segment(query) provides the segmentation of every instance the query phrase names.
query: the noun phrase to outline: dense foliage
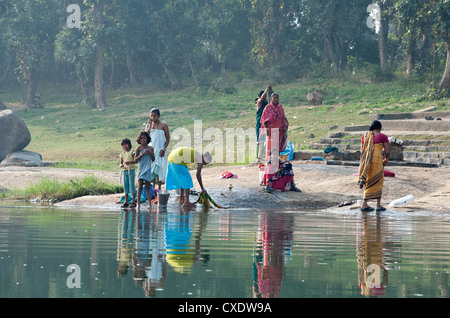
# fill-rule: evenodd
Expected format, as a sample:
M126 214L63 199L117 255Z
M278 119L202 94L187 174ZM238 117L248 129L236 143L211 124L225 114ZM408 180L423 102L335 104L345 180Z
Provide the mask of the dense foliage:
M107 107L105 85L114 88L152 83L162 88L175 90L187 85L193 85L199 90L212 88L224 93L233 92L234 87L226 79L226 74L232 72L265 77L272 82L286 82L305 77L317 77L329 72L356 71L361 68L371 68L376 80L389 80L395 71L403 70L407 76L420 76L432 74L431 88L436 89L436 96L448 95L450 91L450 0L196 0L2 0L0 4L0 82L24 86L24 101L28 109L39 107L38 81L66 82L80 87L83 102L98 108ZM74 10L72 5L77 5L79 11Z

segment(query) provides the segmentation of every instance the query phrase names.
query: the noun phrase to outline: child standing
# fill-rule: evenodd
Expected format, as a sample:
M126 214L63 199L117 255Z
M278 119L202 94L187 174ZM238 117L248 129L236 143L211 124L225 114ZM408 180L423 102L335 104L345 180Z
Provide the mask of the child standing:
M132 146L131 142L128 138L124 138L121 142L121 144L123 151L120 155L120 168L123 169L124 185L125 199L124 204L121 205L121 208L128 208L126 207L135 208L136 206L136 198L135 175L136 163L134 157L135 153L131 150ZM128 198L130 192L132 195L132 202L130 206Z
M170 141L170 135L168 125L160 120L160 112L158 108L154 108L150 110L150 115L147 126L145 127L145 131L149 133L151 138L151 145L154 149L155 153L155 160L152 165L152 171L153 185L155 189L156 184L158 184L158 189L161 190L162 183L165 183L165 179L167 171L167 164L168 166L167 157L167 148Z
M138 184L137 195L139 199L145 183L145 188L148 200L148 211L151 207L151 195L150 191L151 187L151 162L155 160L154 148L148 145L151 141L150 135L146 131L141 131L138 135L136 141L139 145L136 149L135 158L134 156L135 162L138 162L138 169L137 174ZM138 212L140 209L140 201L138 199L137 206Z

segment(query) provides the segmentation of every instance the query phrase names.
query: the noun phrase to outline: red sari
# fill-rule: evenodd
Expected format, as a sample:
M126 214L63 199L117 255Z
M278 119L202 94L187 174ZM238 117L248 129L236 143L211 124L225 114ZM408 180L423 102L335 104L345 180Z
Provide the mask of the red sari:
M285 149L287 142L287 127L284 110L281 104L273 105L273 103L269 103L264 109L263 113L262 113L260 122L264 128L268 133L266 143L266 167L264 177L264 184L265 184L272 188L272 184L268 181L273 179L279 167L279 154ZM283 188L285 187L279 184L279 188Z

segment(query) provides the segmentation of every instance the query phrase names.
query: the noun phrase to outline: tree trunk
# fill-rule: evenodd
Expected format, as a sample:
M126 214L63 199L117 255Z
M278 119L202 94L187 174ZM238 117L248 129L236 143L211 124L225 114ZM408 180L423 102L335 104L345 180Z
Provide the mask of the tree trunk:
M115 87L115 83L114 81L115 75L115 66L116 62L115 61L115 56L113 52L111 55L111 67L109 79L109 87L113 89L114 91Z
M162 66L171 84L171 88L172 90L176 90L180 88L182 86L180 82L175 75L168 66L167 66L160 53L160 42L158 41L156 54L159 62Z
M408 78L409 78L415 66L414 59L415 61L415 40L410 37L408 41L408 49L406 61L406 73Z
M345 41L339 40L337 43L339 50L339 69L341 70L345 70L347 67L347 58L348 52L347 47L348 49L347 41Z
M174 74L173 73L165 63L162 63L162 65L167 76L171 84L171 89L174 90L181 88L181 84Z
M190 58L185 56L185 58L190 68L192 77L197 88L199 85L199 83L197 75L194 67L193 66L192 62L191 62Z
M334 1L331 6L327 15L330 19L327 19L325 34L324 39L324 55L328 64L331 60L331 66L334 71L338 70L340 66L339 59L336 53L336 46L335 35L336 27L335 29L336 23L336 19L335 14L338 1Z
M102 109L108 106L106 100L105 92L104 75L103 57L104 53L104 44L102 39L97 39L96 44L97 47L96 54L94 74L94 78L95 108ZM97 0L95 4L96 28L103 28L103 18L104 4L103 0Z
M129 82L130 86L137 86L138 84L138 82L134 65L131 47L129 41L128 37L126 41L127 48L127 52L126 61L127 67L129 74Z
M27 109L31 109L42 108L38 104L36 100L36 96L38 80L37 79L38 72L35 68L31 68L29 72L28 80L27 95L25 102L25 105Z
M85 69L86 68L82 66L80 62L78 62L77 65L77 71L76 71L80 86L81 91L82 93L83 99L81 102L81 104L86 104L89 96L89 88L86 82L87 74Z
M104 77L103 72L104 74L103 57L104 51L104 47L103 43L97 43L97 47L95 67L94 83L95 95L95 108L102 109L108 106L106 100L105 92Z
M334 71L337 71L339 68L339 63L338 58L336 54L336 49L335 45L334 36L332 33L329 33L325 35L325 47L324 49L326 61L328 64L331 60L331 66Z
M380 7L380 13L381 17L379 35L379 46L380 64L381 70L383 73L387 71L388 67L388 28L389 22L387 18L383 13L383 5L380 0L378 3Z
M445 69L440 83L440 88L439 86L440 91L444 91L445 96L450 96L450 37L448 37L446 41L447 53Z

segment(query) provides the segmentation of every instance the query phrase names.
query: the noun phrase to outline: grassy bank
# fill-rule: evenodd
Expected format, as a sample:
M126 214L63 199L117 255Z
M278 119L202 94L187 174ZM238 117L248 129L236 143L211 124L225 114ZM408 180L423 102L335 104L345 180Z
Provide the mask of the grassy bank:
M11 190L7 192L0 194L0 198L16 200L34 200L53 203L71 199L87 195L103 195L123 192L123 187L118 185L113 185L103 182L94 176L90 175L82 178L75 178L66 182L60 182L56 180L52 180L47 178L42 178L39 182L30 184L23 190L19 189Z
M23 119L31 131L32 141L26 149L40 153L45 161L58 161L62 167L69 165L85 166L105 170L118 170L118 156L121 151L120 140L125 137L131 138L135 147L134 139L147 122L150 109L157 106L161 111L161 119L167 123L171 132L178 128L185 128L191 133L183 136L173 136L169 150L183 138L189 137L193 144L194 137L193 132L194 120L201 120L203 129L214 127L223 132L228 128L255 129L255 111L254 100L258 92L266 87L266 83L246 79L233 83L237 90L232 94L224 94L211 89L202 91L189 87L176 91L162 91L154 87L127 88L107 92L109 107L101 111L92 109L87 105L80 104L81 98L78 87L52 86L40 87L40 102L45 108L34 110L26 110L20 105L24 92L18 89L1 90L0 99ZM308 149L310 143L316 139L327 135L332 127L362 124L369 123L371 114L412 111L434 105L437 110L450 110L449 100L431 100L426 98L428 82L420 79L407 80L400 77L395 81L380 83L372 82L363 76L358 77L347 74L338 78L305 80L284 84L274 85L274 90L278 92L290 124L289 139L293 142L295 150ZM322 106L309 106L306 97L308 91L320 90L326 95ZM203 140L204 145L212 142Z

